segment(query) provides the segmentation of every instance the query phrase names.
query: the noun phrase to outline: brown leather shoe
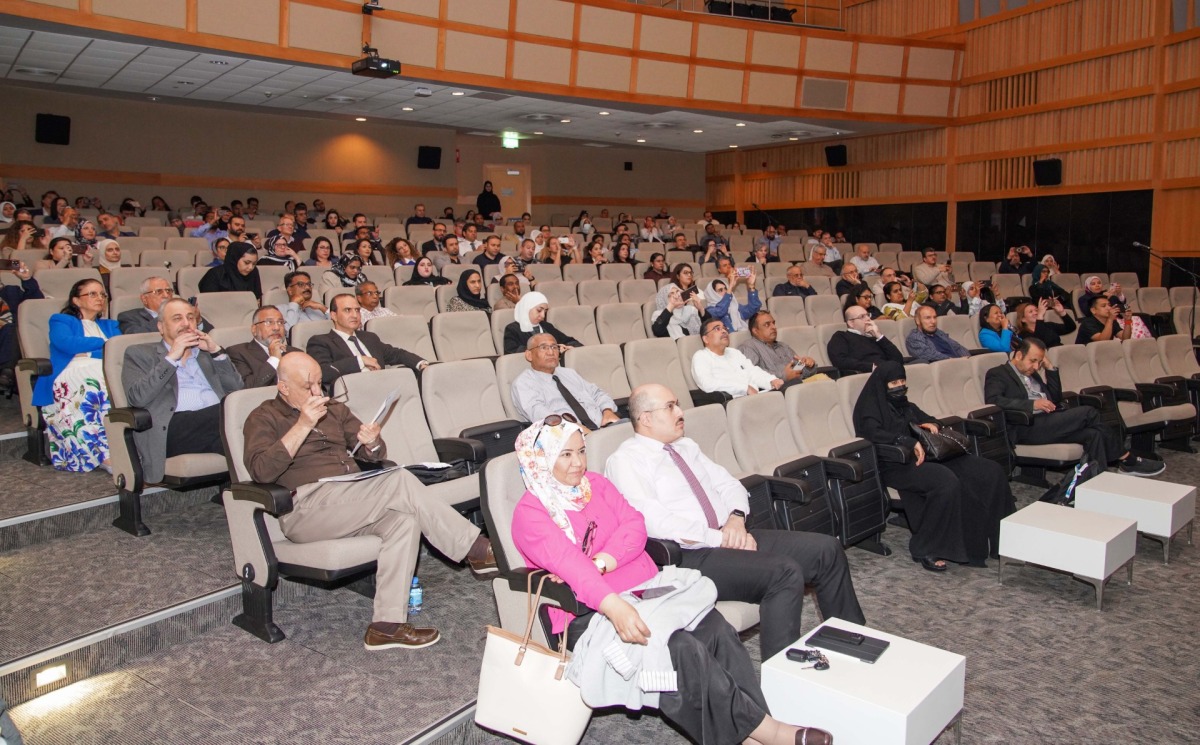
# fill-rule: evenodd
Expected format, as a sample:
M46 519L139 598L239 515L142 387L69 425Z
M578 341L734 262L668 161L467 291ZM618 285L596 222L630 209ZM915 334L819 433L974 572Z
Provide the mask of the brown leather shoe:
M430 646L437 643L440 639L440 634L435 628L417 628L408 623L372 622L368 627L364 640L364 646L369 651L381 650L395 648L418 649Z
M473 559L468 556L467 561L472 571L476 576L490 574L499 572L493 549L490 541L487 547L485 558L480 559Z
M833 741L833 736L827 731L811 727L800 727L796 733L795 738L795 745L832 745Z

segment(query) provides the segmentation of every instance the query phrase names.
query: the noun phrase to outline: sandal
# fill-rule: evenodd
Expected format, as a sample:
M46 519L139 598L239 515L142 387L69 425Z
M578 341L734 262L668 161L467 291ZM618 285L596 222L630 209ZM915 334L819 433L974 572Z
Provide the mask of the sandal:
M913 557L913 561L920 564L925 570L933 572L943 572L947 570L948 566L944 560L933 557Z

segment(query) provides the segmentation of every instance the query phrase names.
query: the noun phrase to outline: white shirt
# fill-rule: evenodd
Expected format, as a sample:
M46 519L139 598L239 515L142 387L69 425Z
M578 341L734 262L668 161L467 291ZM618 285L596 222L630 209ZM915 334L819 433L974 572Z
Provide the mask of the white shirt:
M256 339L255 338L255 343L259 345L267 354L267 361L274 369L278 370L280 359L271 355L269 347Z
M825 246L826 254L825 263L829 263L839 261L842 259L839 249L834 246L832 244Z
M366 348L362 341L357 339L358 345L350 340L350 335L343 332L335 328L334 332L344 340L351 352L358 362L360 371L365 371L367 368L363 361L363 353L360 352L359 345L364 351Z
M879 263L875 258L870 256L864 259L856 255L850 258L850 262L858 268L860 275L877 274L880 267Z
M604 474L619 490L633 507L643 514L649 537L678 541L685 548L721 547L721 530L709 528L701 506L681 471L659 441L638 434L627 440L607 459ZM749 513L748 495L744 487L728 471L705 456L694 441L684 437L673 442L672 446L690 467L711 503L722 526L734 509Z
M771 389L774 376L753 364L744 354L735 348L728 347L722 355L718 355L706 348L702 348L693 355L691 368L693 378L700 389L709 392L721 391L735 397L745 396L750 385L761 391Z

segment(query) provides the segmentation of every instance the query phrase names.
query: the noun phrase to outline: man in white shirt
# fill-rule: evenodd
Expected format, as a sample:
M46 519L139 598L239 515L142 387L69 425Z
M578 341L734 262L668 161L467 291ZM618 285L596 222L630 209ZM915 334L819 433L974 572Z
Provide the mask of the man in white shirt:
M366 326L367 322L375 318L393 316L398 315L390 309L383 306L381 302L382 292L374 282L365 282L356 286L355 295L359 302L362 327Z
M679 542L684 549L681 566L698 570L716 584L719 599L760 604L762 656L764 660L796 642L800 635L802 606L806 583L814 586L821 613L827 619L834 617L861 624L866 622L854 591L844 551L836 539L820 534L772 530L747 531L748 493L730 473L703 454L696 443L684 436L684 413L672 392L662 385L650 384L637 387L630 398L630 415L636 432L606 460L605 474L635 508L644 514L648 536Z
M581 425L591 430L619 421L616 404L607 393L571 369L559 366L560 352L556 339L550 334L536 334L528 340L525 356L532 368L525 371L512 382L511 392L513 403L519 414L527 421L537 422L552 414L573 414Z
M777 390L783 385L784 381L759 368L737 349L729 348L730 336L723 323L718 320L710 320L703 325L701 339L705 346L693 355L691 366L693 378L700 389L706 392L723 392L735 398L755 394L762 390Z
M880 268L878 260L871 256L869 244L861 243L856 246L855 255L850 258L850 262L855 265L864 281L871 279L878 275Z

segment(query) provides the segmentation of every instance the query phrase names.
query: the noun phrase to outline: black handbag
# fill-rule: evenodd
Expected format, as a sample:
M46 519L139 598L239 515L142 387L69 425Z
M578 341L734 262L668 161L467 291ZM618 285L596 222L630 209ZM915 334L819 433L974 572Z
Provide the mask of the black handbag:
M403 467L412 473L425 485L431 485L456 479L468 475L469 471L465 459L460 459L449 462L448 467L436 468L416 464Z
M910 423L910 427L925 453L925 460L933 462L943 462L967 454L969 445L964 436L957 432L948 428L940 428L937 434Z

